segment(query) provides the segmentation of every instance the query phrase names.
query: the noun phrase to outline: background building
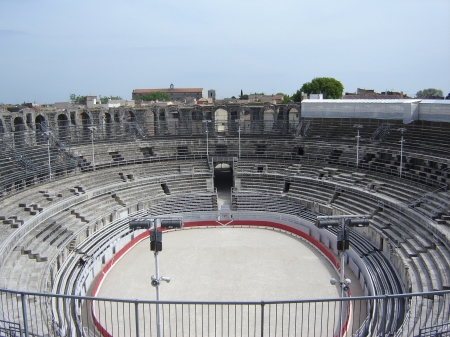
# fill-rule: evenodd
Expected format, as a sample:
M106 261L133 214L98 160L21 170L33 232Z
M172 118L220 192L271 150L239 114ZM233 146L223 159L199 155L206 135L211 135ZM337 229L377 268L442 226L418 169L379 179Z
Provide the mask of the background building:
M389 91L378 93L373 90L375 89L364 89L358 88L356 93L348 93L347 91L343 97L345 99L398 99L409 98L403 92L399 92Z
M172 83L169 88L155 89L134 89L132 93L132 99L135 100L141 99L144 96L153 92L161 92L165 93L169 95L173 101L185 101L186 99L193 98L197 100L203 97L203 88L175 88Z

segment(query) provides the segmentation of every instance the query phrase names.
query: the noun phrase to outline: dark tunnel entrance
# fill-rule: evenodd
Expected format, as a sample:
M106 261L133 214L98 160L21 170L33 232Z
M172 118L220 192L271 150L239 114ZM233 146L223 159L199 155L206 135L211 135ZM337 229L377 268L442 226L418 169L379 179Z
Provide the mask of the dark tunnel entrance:
M217 189L219 209L223 205L227 205L231 206L231 190L233 186L233 171L231 163L215 163L214 174L214 185Z

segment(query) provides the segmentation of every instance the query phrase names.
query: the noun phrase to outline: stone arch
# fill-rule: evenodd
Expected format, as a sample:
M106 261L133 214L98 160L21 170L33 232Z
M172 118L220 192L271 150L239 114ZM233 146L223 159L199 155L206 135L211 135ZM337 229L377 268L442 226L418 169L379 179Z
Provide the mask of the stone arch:
M24 145L23 143L24 143L26 126L22 117L20 116L16 116L12 121L13 125L14 135L14 139L15 145L16 147Z
M292 109L295 109L297 111L298 117L299 118L300 118L301 106L300 104L296 104L290 103L285 106L284 110L288 115Z
M6 132L6 126L2 117L0 117L0 135L4 135Z
M67 139L69 135L70 125L69 117L68 117L66 113L61 113L56 116L56 122L58 130L58 134L60 139L63 140Z
M104 128L105 133L107 137L111 136L112 130L113 117L112 116L109 112L105 112L102 116L102 121Z
M291 130L297 126L299 122L301 114L301 106L298 104L291 104L293 103L286 105L285 109L284 110L285 114L286 128L289 130Z
M79 114L79 118L81 121L82 133L82 137L86 139L90 138L90 133L89 126L93 125L92 124L92 119L89 113L87 112L83 112Z
M166 120L166 110L163 108L158 108L157 111L156 119L161 122L167 121Z
M263 124L264 132L272 132L273 130L274 123L276 116L276 108L272 106L265 106L262 113L263 117Z
M125 111L125 120L128 122L136 122L136 118L135 114L132 110L129 110Z
M228 110L228 107L224 105L217 105L214 110L213 119L215 127L215 131L220 134L225 134L228 130L228 124L230 116L230 114Z
M38 131L46 131L47 125L47 121L45 117L41 114L38 114L35 119L35 130Z

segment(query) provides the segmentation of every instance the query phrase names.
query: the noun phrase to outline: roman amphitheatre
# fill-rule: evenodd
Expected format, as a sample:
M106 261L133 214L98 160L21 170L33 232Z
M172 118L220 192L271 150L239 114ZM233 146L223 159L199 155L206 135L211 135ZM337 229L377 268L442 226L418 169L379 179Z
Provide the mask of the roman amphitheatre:
M300 103L274 104L267 103L178 106L155 104L139 107L104 108L0 110L0 222L0 336L159 336L223 336L448 336L450 332L450 195L447 188L450 180L450 102L413 99L381 100L309 100ZM154 256L149 247L149 229L130 228L130 219L182 218L183 228L162 230L163 249L159 254L161 274L171 277L170 283L161 283L161 301L156 301L150 277L154 272ZM349 228L349 248L342 257L339 252L339 226L320 226L318 219L348 218L364 216L368 226Z

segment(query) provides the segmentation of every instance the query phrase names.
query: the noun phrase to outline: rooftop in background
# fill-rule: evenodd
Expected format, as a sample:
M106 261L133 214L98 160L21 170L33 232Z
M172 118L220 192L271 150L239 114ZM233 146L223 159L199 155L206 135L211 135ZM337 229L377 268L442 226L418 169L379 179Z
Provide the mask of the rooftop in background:
M407 95L402 92L387 91L385 92L378 93L376 92L372 89L364 89L358 88L356 93L348 93L347 91L343 97L345 99L405 99L409 98Z
M175 88L172 83L169 88L151 89L134 89L132 93L132 99L137 100L148 94L156 92L160 92L168 94L173 101L183 101L191 99L191 100L195 99L197 100L203 97L203 88Z
M342 104L351 103L378 103L376 104L385 103L417 103L425 101L421 99L398 99L386 98L384 99L306 99L301 102L304 103L344 103ZM441 102L443 101L439 101L437 102Z

